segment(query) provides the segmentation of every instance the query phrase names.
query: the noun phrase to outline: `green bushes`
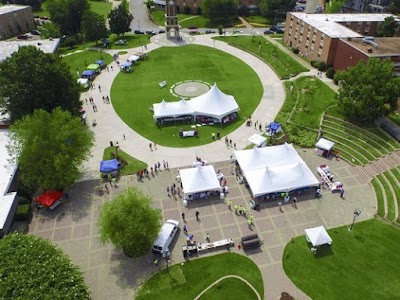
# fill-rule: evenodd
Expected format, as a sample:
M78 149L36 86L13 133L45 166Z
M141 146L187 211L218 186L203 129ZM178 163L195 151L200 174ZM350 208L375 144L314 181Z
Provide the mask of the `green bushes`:
M292 48L293 53L295 54L299 54L299 49L297 48Z
M325 71L326 69L326 65L325 63L321 61L322 62L316 61L310 61L310 63L313 67L318 69L320 71Z
M335 71L333 67L329 67L328 69L327 67L326 75L328 78L333 79L335 74Z
M26 221L30 219L31 215L31 205L29 204L19 204L17 208L16 214L15 217L15 221Z

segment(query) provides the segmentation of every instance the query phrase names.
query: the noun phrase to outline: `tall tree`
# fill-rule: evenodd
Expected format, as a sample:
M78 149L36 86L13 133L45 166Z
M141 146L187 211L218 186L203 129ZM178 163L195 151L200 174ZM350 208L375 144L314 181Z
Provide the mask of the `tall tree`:
M400 96L400 77L395 77L393 69L393 63L389 60L372 59L367 62L361 61L355 66L348 70L338 72L335 78L341 82L339 92L339 102L344 111L346 117L357 121L366 122L372 121L381 116L386 115L397 108L397 100Z
M395 14L399 14L400 12L400 0L392 0L394 1L390 4L389 8L389 12Z
M93 134L88 127L84 125L79 117L72 116L69 112L57 108L50 113L43 110L36 110L32 115L26 116L22 119L16 122L10 127L11 137L11 141L8 148L13 157L19 165L21 183L34 194L50 189L55 189L64 190L73 184L81 175L80 168L83 161L88 158L94 139Z
M259 6L261 14L266 17L270 18L273 23L275 24L279 21L284 19L287 11L292 11L294 8L296 4L296 0L260 0Z
M82 31L87 41L97 41L103 38L107 38L108 37L108 33L104 18L100 15L94 12L90 11L86 11L84 15L83 14L82 25Z
M119 248L122 248L126 255L136 257L144 255L150 250L151 246L156 238L161 227L161 222L162 218L160 209L152 209L152 199L135 188L129 188L115 197L112 202L106 202L100 209L100 213L98 222L100 230L100 239L103 243L109 241Z
M385 18L384 22L382 22L378 29L378 36L385 37L393 37L400 26L398 20L397 22L393 16L391 16L386 18Z
M127 6L122 4L112 10L111 11L108 15L108 16L110 31L118 35L122 34L123 35L127 32L131 31L130 26L131 23L133 19L132 15L126 7Z
M79 97L79 88L68 67L60 58L53 54L45 54L40 50L33 46L19 48L19 51L14 53L12 57L8 58L4 61L0 62L0 96L0 105L10 113L13 121L33 112L36 109L43 109L47 111L51 111L56 107L61 107L73 114L78 115L81 104Z
M235 19L237 18L238 14L237 15L238 1L236 0L204 0L202 3L202 13L209 18L211 23L215 25L228 25L232 24Z
M73 35L79 32L81 28L81 23L84 13L90 9L90 5L88 0L46 0L48 11L49 9L51 20L59 26L62 34L66 34Z

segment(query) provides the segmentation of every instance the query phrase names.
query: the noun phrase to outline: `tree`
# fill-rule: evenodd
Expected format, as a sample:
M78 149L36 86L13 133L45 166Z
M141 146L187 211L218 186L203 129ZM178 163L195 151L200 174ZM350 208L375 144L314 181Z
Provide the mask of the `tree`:
M90 299L88 288L84 281L83 274L59 248L53 245L48 240L31 235L14 233L4 236L0 241L0 252L8 259L2 259L0 266L0 299L52 299L57 300Z
M278 19L279 20L284 19L287 11L292 11L294 8L296 4L296 0L260 0L259 6L260 10L260 13L264 16L271 19L272 20L275 25Z
M88 127L84 125L79 117L72 116L69 112L57 108L50 113L43 110L36 110L32 115L26 116L22 119L16 122L10 127L11 141L8 148L12 156L17 162L19 166L20 173L19 173L22 184L34 194L50 189L64 190L73 184L81 175L80 168L83 161L89 157L94 140L93 134Z
M388 11L389 12L393 14L397 14L400 13L400 0L394 0L390 5Z
M202 13L209 18L211 23L215 25L219 24L224 25L229 25L233 23L233 20L237 18L237 12L238 4L237 0L204 0L202 3Z
M61 37L60 30L60 29L57 24L50 22L46 22L42 24L42 30L41 28L42 37L47 38L57 38Z
M47 8L50 13L51 20L59 26L60 30L63 35L73 35L77 33L81 30L81 23L84 13L90 9L90 5L88 0L46 0Z
M356 66L348 70L339 72L335 75L335 79L340 81L339 98L339 102L347 118L363 122L370 122L383 115L386 115L397 108L397 100L400 95L400 77L395 77L393 69L393 64L390 60L370 59L369 62L360 61Z
M132 14L126 9L124 5L122 5L122 4L112 10L111 11L108 15L109 24L111 32L116 34L118 35L122 34L123 35L131 30L130 27L131 21L132 23L133 18Z
M382 22L378 29L378 36L385 37L393 37L399 27L399 23L395 20L396 19L392 16L385 18L384 22Z
M218 31L219 35L222 35L224 32L223 26L221 25L218 26Z
M100 240L103 242L112 242L117 248L122 248L125 254L129 256L138 257L146 254L150 249L160 230L162 217L160 209L152 209L152 199L135 188L129 188L115 197L112 202L106 202L100 209L100 213L98 222L100 230Z
M50 112L56 107L60 107L70 112L75 115L79 115L79 109L81 105L79 91L79 87L72 75L68 65L61 61L61 59L54 54L46 54L32 45L27 47L20 47L18 52L15 52L12 57L8 58L4 61L0 62L0 96L0 105L11 114L12 121L19 119L25 115L30 114L36 109L43 109Z
M107 38L108 37L108 33L104 18L100 15L94 12L90 11L86 11L84 15L83 14L82 25L82 31L84 34L87 41L97 41L103 38Z

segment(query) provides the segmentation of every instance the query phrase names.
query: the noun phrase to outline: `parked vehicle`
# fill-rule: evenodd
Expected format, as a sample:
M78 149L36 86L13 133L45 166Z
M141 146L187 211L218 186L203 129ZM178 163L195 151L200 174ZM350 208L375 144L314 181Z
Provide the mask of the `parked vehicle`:
M198 27L196 26L188 26L188 29L198 29Z
M153 30L148 30L147 29L146 34L151 35L156 35L156 32Z
M137 34L143 34L146 33L142 30L134 30L134 33Z
M31 34L36 35L41 35L41 31L37 30L33 30L32 29Z
M179 229L179 222L175 220L170 219L165 222L162 227L158 236L153 245L152 250L153 253L162 254L167 253L165 252L169 251L169 247Z
M163 29L159 30L158 34L159 33L160 34L165 33L165 30L161 30Z
M17 36L18 39L26 40L30 38L31 38L31 36L27 34L22 34Z
M205 33L208 34L216 33L216 31L214 30L206 30Z
M269 29L268 29L264 31L264 34L268 35L269 34L274 34L275 32Z
M127 45L127 41L124 39L122 39L117 41L113 44L118 45Z

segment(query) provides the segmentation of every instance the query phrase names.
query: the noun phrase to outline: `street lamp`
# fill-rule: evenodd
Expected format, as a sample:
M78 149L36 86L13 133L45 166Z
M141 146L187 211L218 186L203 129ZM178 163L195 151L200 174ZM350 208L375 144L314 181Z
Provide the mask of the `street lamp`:
M353 221L350 228L347 230L352 231L356 218L356 217L360 216L361 212L361 209L356 208L353 213Z
M166 263L167 271L169 274L169 265L170 253L168 248L163 254L163 258L164 256Z

